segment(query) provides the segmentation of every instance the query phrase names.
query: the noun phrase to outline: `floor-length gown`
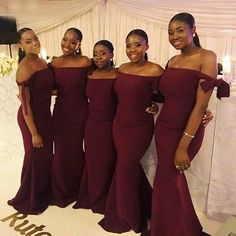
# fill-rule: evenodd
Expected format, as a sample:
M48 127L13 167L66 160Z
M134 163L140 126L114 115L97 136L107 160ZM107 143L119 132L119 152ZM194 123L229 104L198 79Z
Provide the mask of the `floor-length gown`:
M88 104L86 94L87 73L88 69L87 67L54 67L57 95L53 112L54 136L54 142L55 146L54 155L52 166L52 191L53 195L51 204L61 207L65 207L76 200L78 193L84 166L84 152L83 148L84 128L88 110Z
M44 69L34 73L27 82L19 83L17 84L22 87L22 104L19 109L17 119L22 134L25 154L24 157L23 166L21 174L21 185L16 195L13 199L8 201L8 204L13 206L18 211L25 214L38 214L43 212L48 206L50 202L51 194L50 174L53 151L53 135L52 118L50 110L51 98L51 94L54 84L54 80L53 75L49 69ZM39 148L34 148L32 144L32 136L24 119L23 112L28 113L26 106L25 93L26 86L29 90L30 96L30 105L32 110L34 121L38 131L42 138L43 142L43 147Z
M224 87L226 82L214 79L197 71L189 69L175 68L168 68L160 79L159 89L165 98L165 101L159 116L158 116L155 127L155 139L157 151L158 161L157 169L153 187L152 207L151 228L151 232L144 235L159 236L198 236L203 235L202 227L195 212L184 173L180 173L174 166L174 155L192 110L195 104L196 91L200 80L201 85L204 91L207 91L215 86ZM190 144L188 150L190 161L194 158L201 146L204 134L204 126L201 124Z
M114 170L116 157L112 133L112 123L116 108L117 101L114 87L115 79L89 79L88 81L86 93L89 101L89 112L85 127L85 166L78 197L74 208L90 208L94 212L104 214L107 197L108 193Z
M117 159L115 171L109 193L106 207L105 216L99 223L104 229L111 232L120 233L132 230L139 232L147 227L147 221L150 217L151 187L140 164L141 159L150 145L153 136L154 120L153 116L145 111L150 104L153 84L155 84L158 78L138 75L134 75L118 72L118 78L115 85L115 89L118 97L118 104L113 123L113 135L115 146L117 153Z

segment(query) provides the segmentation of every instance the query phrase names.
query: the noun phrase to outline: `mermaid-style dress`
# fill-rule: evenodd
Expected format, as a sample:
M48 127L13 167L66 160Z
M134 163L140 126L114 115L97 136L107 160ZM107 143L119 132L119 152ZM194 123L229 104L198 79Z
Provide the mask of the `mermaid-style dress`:
M141 235L162 236L197 236L204 235L202 228L194 209L188 187L185 175L180 173L174 166L174 156L178 143L182 136L191 112L195 104L195 100L198 84L201 79L200 85L206 92L218 85L218 92L219 96L227 96L229 91L228 84L221 80L217 80L210 77L195 70L178 68L168 68L164 73L160 80L159 90L165 96L165 101L159 116L158 116L155 127L155 141L157 150L158 162L156 174L153 187L152 208L151 227L151 231ZM204 134L204 126L201 124L190 144L188 150L190 161L194 158L201 146ZM226 94L224 95L221 90L225 90Z
M150 217L151 191L151 187L141 166L140 161L150 144L153 136L154 120L153 116L145 111L150 104L152 93L152 89L158 78L144 76L134 75L118 72L118 78L115 85L115 89L118 97L118 104L113 123L113 134L114 142L117 153L117 159L115 171L108 197L105 213L105 217L99 223L104 229L111 232L120 233L133 230L137 233L140 232L147 227L147 221Z
M51 98L51 94L54 84L54 80L52 72L48 68L36 72L25 82L17 84L22 87L22 104L19 109L17 119L22 134L25 153L21 175L21 185L16 195L13 199L8 201L8 204L13 206L18 211L25 214L38 214L43 212L49 206L51 195L51 188L50 179L51 165L53 154L53 133L52 118L50 110ZM28 113L25 102L25 87L29 88L30 98L30 104L35 124L40 135L43 141L43 147L39 148L34 148L32 144L32 136L24 119L23 112Z
M89 112L85 127L85 167L77 201L73 208L90 208L94 212L104 214L107 197L113 174L116 157L112 133L112 124L117 102L116 95L114 89L115 79L88 79L87 88L87 92L86 92L89 102Z
M55 146L51 178L53 196L51 202L51 204L61 207L65 207L76 200L79 189L84 166L84 154L83 145L85 121L86 121L88 110L88 104L86 96L87 72L89 68L83 67L61 67L63 68L54 67L57 95L53 112L54 138L54 144Z

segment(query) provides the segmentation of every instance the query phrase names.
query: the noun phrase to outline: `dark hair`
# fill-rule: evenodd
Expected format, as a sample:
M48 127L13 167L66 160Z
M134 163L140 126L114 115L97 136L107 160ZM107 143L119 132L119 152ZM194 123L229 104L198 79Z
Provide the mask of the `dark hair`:
M67 28L66 33L68 31L72 31L77 35L77 39L81 42L82 42L83 37L82 33L78 28L72 27L68 29ZM77 52L76 50L76 55L82 55L82 52L80 47Z
M190 29L192 29L195 25L195 21L194 17L189 13L184 12L180 13L179 13L172 17L171 21L170 19L170 24L173 21L179 21L184 22L189 25ZM196 32L194 38L193 36L193 40L194 44L198 47L201 47L199 38Z
M97 42L96 42L94 46L94 47L98 45L102 45L106 47L107 49L108 47L109 52L112 53L114 52L114 48L112 43L110 41L106 40L101 40ZM110 61L112 68L114 65L113 59L112 58L111 63Z
M21 38L23 33L27 31L32 31L32 29L30 28L25 27L25 28L20 29L17 33L17 38L19 44L21 40ZM25 50L22 50L19 46L18 53L18 62L19 64L26 55L24 51Z
M114 48L111 42L107 40L99 40L99 41L95 43L94 47L98 45L102 45L108 48L111 54L112 53L114 52Z
M148 45L148 37L145 31L141 29L135 29L131 31L130 31L126 38L126 40L132 35L137 35L143 37L146 42ZM146 54L145 52L144 58L147 62L148 59L147 52Z

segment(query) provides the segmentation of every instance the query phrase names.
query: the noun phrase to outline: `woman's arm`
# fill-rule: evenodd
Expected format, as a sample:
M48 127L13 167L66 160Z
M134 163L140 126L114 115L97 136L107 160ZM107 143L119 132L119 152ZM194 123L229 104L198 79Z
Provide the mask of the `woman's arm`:
M32 137L32 143L34 147L38 148L43 147L43 142L41 137L38 132L37 128L34 121L33 114L30 104L30 95L29 88L26 86L21 85L20 87L19 85L19 97L22 104L23 109L22 110L24 119L28 127ZM27 81L25 78L27 78L27 73L23 70L18 70L16 77L16 78L19 83L23 83Z
M194 136L202 121L202 119L208 106L208 103L212 93L213 89L205 93L201 87L200 82L199 80L199 84L197 89L196 98L196 102L194 107L191 113L188 121L184 131L183 130L183 135L179 142L175 155L174 160L174 162L177 167L180 171L186 170L190 165L190 162L187 151L188 147ZM213 52L209 51L205 51L204 54L205 54L202 59L203 62L201 66L201 72L213 78L216 78L217 74L216 65L216 56Z

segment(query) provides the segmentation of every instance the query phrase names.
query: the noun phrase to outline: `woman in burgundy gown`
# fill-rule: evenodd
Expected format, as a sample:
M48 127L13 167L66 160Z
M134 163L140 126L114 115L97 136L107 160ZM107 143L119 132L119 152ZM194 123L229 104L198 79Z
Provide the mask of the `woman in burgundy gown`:
M53 112L54 136L55 151L52 166L52 192L53 194L51 204L61 207L65 207L76 200L80 184L84 166L84 152L83 148L84 128L88 110L88 104L85 92L86 91L87 75L88 69L90 65L90 61L86 56L82 56L80 52L80 46L82 39L82 34L77 28L70 28L65 33L61 43L63 55L53 60L51 64L55 76L57 95Z
M184 170L189 169L191 161L197 153L201 146L204 134L204 126L200 123L207 107L214 85L222 89L226 88L226 94L218 94L220 95L228 95L229 88L227 83L221 80L216 80L216 56L214 52L201 48L195 30L194 18L189 13L179 13L172 18L169 24L169 41L176 49L181 50L181 54L173 57L168 61L168 66L160 80L159 89L166 99L156 122L155 129L155 139L157 151L158 161L157 169L153 188L151 230L141 235L162 236L193 236L208 235L202 232L202 227L194 209L184 173Z
M53 74L49 69L46 62L37 56L40 51L40 43L34 32L28 28L23 28L18 33L20 49L19 50L19 64L16 76L17 83L19 87L20 94L19 96L22 103L18 112L18 121L22 134L25 153L21 177L21 184L16 196L7 203L11 205L18 211L25 214L38 214L43 212L48 206L50 202L51 192L50 175L53 152L53 138L52 119L50 111L51 94L54 84Z
M146 54L148 47L148 38L146 34L143 30L138 29L130 32L126 39L126 52L130 62L121 65L118 72L118 77L115 86L115 90L118 97L118 103L116 112L113 123L113 134L114 142L117 153L117 159L116 166L109 193L105 213L105 217L99 223L104 229L111 232L120 233L132 230L139 232L146 228L148 218L150 217L151 187L141 166L140 161L150 144L153 134L153 128L154 124L153 115L147 112L146 108L150 105L152 93L152 88L164 70L158 65L147 61Z
M85 127L85 167L77 201L73 208L90 208L94 212L104 214L107 197L114 170L115 161L116 157L112 133L112 124L117 102L114 86L117 76L117 71L113 66L113 46L108 40L101 40L95 44L93 52L93 60L96 69L88 76L87 91L87 95L89 102L89 112Z

